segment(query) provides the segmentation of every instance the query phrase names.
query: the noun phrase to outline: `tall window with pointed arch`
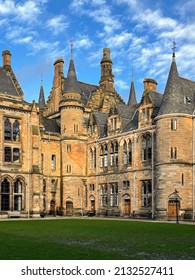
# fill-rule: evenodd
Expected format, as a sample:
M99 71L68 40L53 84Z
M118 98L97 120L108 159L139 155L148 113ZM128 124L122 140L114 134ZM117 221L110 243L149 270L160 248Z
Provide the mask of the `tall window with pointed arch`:
M103 144L105 145L101 145L100 148L100 166L101 168L109 166L108 165L108 149L107 144Z
M125 165L129 164L130 166L132 163L132 143L130 139L128 141L124 140L123 147L123 164Z
M110 148L110 165L111 167L118 166L118 142L116 141L114 142L112 142Z
M20 127L19 120L17 120L6 117L4 120L4 140L7 141L12 141L19 142L20 140Z
M151 161L152 157L152 138L150 134L148 133L144 135L143 134L141 141L142 149L141 147L142 155L142 161Z

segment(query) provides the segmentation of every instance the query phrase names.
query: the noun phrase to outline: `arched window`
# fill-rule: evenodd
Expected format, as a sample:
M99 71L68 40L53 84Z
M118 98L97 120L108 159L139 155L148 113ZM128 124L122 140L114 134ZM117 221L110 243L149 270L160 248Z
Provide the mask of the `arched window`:
M124 141L123 148L123 164L127 164L127 145L126 141Z
M96 148L94 148L93 159L93 167L96 168L96 158L97 160L96 152Z
M6 119L4 123L4 140L11 140L11 121L10 123L9 119Z
M118 206L118 185L117 183L114 183L110 184L110 205L111 207L115 207Z
M90 165L90 169L94 168L93 167L93 151L91 147L89 157Z
M142 160L144 161L151 160L152 156L152 142L151 135L149 134L145 134L147 135L143 135L142 138Z
M108 203L108 197L107 188L107 184L103 184L102 186L101 184L100 191L100 203L101 207L106 207Z
M132 144L131 140L129 140L128 145L128 164L132 164Z
M107 144L105 144L101 146L100 149L100 167L107 167L108 165L108 153Z
M110 165L113 166L117 166L118 164L118 143L116 142L112 143L111 142L110 151Z
M19 124L18 120L15 120L13 124L13 141L19 141L20 137Z
M142 184L142 207L151 207L152 205L152 188L151 181L143 181Z
M0 206L1 204L0 210L2 211L6 211L10 210L10 183L6 178L2 181L1 186L1 191L0 196L1 202Z
M20 179L17 179L14 184L14 193L22 193L22 183Z
M21 211L22 209L22 181L19 179L17 179L14 184L14 211Z

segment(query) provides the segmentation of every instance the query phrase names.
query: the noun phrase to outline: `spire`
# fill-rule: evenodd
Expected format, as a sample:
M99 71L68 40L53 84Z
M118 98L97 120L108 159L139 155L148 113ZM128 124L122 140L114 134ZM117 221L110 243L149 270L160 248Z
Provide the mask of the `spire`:
M177 68L175 57L175 40L173 43L173 51L171 68L170 69L168 78L164 93L162 102L158 115L161 115L173 113L182 113L184 109L184 96L182 87L180 79Z
M73 40L70 40L71 46L71 54L69 66L67 77L64 88L64 93L80 93L80 89L78 85L76 73L75 68L73 57Z
M137 104L135 89L134 84L134 74L132 69L132 78L130 90L128 103L126 104L129 106Z
M43 85L43 81L41 77L41 84L39 98L38 105L40 109L43 109L45 106L45 99Z

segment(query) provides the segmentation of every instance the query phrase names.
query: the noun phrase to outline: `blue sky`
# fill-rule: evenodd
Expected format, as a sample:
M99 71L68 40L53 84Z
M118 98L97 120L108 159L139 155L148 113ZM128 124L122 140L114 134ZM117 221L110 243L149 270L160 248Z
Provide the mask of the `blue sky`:
M74 58L78 80L98 85L100 77L100 63L103 48L107 47L111 49L111 56L113 63L113 70L115 77L115 87L126 103L128 97L133 68L135 87L139 102L143 89L143 78L148 77L158 81L158 91L163 93L171 63L172 55L172 41L176 40L176 59L180 76L190 79L195 80L195 4L193 0L94 0L0 0L0 52L8 48L12 54L12 66L22 88L24 92L26 101L38 100L41 80L41 75L43 79L44 91L47 99L52 87L53 75L53 64L58 57L64 57L64 72L66 77L70 56L70 39L74 39Z

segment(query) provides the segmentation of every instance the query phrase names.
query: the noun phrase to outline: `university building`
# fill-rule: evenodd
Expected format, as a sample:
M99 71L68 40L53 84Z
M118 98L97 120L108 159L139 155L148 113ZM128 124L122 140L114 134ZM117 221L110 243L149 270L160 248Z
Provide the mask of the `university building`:
M158 92L156 80L146 77L143 82L143 90L141 101L137 102L135 87L132 79L127 105L122 99L115 89L110 48L105 48L100 63L100 80L98 86L78 81L73 57L71 56L67 76L64 75L64 62L62 58L58 58L54 63L54 74L52 87L47 102L45 99L43 85L41 85L38 102L28 103L11 66L11 53L7 50L2 53L2 64L0 71L0 219L13 216L28 217L38 217L41 211L51 215L84 215L89 211L99 216L149 217L155 219L175 219L176 215L179 219L194 219L195 211L195 82L179 76L174 51L172 59L165 90L163 94Z

